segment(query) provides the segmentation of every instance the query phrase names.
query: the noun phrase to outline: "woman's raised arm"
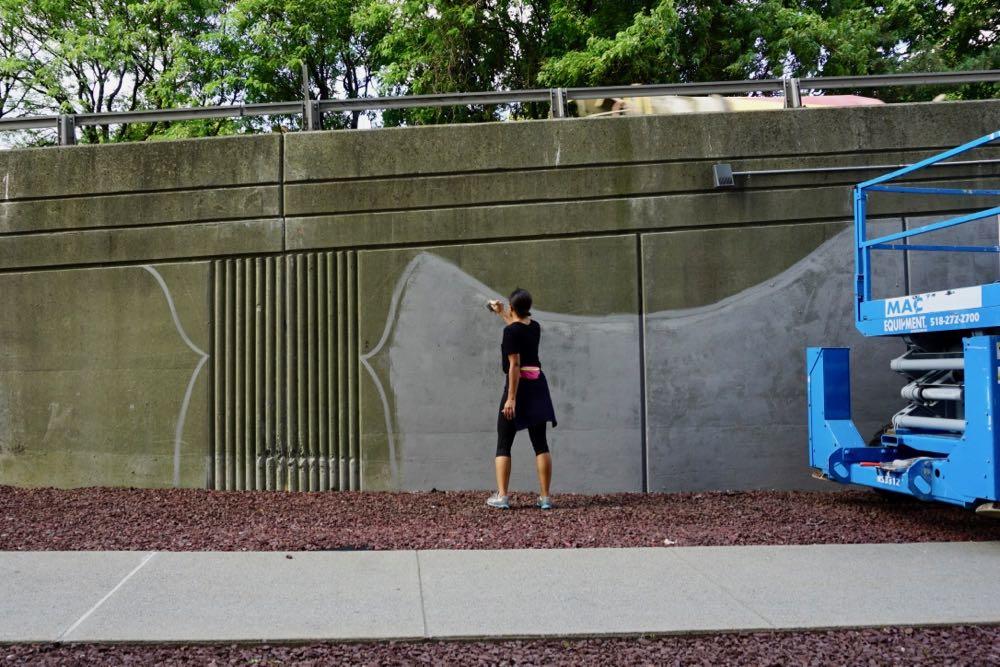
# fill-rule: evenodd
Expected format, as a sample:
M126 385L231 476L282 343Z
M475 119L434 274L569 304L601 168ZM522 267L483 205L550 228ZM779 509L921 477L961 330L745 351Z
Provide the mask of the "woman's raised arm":
M510 307L499 300L494 300L489 302L491 307L491 310L503 320L505 324L510 324L518 320L517 316Z

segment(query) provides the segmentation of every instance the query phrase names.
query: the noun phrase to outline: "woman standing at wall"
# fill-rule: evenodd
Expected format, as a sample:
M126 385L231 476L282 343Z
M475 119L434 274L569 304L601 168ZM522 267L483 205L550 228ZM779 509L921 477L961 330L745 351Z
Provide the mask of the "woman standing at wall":
M498 491L487 500L487 506L509 510L508 486L511 468L511 448L517 431L527 429L536 457L536 466L540 487L540 496L536 505L542 509L551 509L552 505L549 495L552 467L546 436L546 424L550 421L555 426L556 420L547 382L541 368L538 351L541 333L541 326L531 318L532 296L525 290L518 288L510 296L509 308L498 301L489 302L488 307L506 322L501 343L502 366L506 381L499 412L497 425L498 437L495 464Z

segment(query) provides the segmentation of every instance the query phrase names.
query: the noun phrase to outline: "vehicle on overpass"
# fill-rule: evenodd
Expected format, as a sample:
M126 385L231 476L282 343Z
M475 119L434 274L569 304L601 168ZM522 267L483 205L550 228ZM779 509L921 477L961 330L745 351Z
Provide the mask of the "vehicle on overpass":
M660 95L662 96L622 97L595 99L575 99L576 114L581 117L611 116L670 115L697 113L757 111L784 109L787 101L781 96L730 96L710 95L704 96ZM800 97L801 107L812 108L848 107L882 105L884 101L874 98L855 95L804 95Z

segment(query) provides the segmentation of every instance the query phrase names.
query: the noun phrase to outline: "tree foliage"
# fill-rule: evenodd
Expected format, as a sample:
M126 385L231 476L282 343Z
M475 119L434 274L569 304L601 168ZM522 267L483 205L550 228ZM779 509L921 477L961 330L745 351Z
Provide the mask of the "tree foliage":
M34 112L80 113L242 102L290 101L302 98L301 64L307 65L311 95L321 99L364 97L377 94L422 94L545 87L723 80L766 77L838 75L1000 68L1000 15L995 0L890 0L879 3L839 0L0 0L0 117ZM84 141L106 141L247 131L271 123L235 119L90 128L83 132ZM386 111L371 119L388 125L540 116L548 112L545 104ZM901 89L879 92L888 99L926 99L942 90ZM948 90L952 96L995 96L998 86L988 84ZM357 127L361 116L356 113L326 119L329 127ZM274 118L280 124L292 125L298 121Z
M301 65L306 64L312 96L321 99L365 97L374 92L375 61L372 52L385 33L379 8L366 1L266 0L238 0L230 5L213 40L214 65L212 75L205 77L207 86L220 86L227 90L240 92L247 102L285 101L300 99L303 93ZM359 113L332 120L335 126L357 127Z
M143 2L122 2L115 0L0 0L0 23L4 31L15 35L23 52L32 54L17 78L20 93L31 99L37 108L57 113L85 113L171 107L206 101L194 84L198 39L212 27L220 6L215 0L150 0ZM167 128L157 125L86 128L82 131L86 141L101 141L146 138Z
M387 18L388 30L376 49L381 90L389 94L425 94L470 91L511 90L535 86L545 52L546 29L549 23L548 3L523 0L472 1L468 0L378 0L372 4ZM480 120L497 119L506 109L480 106L471 108L445 108L389 112L385 116L386 123ZM537 115L540 111L535 105L517 110L527 115Z
M594 4L583 0L566 0L558 13L558 32L568 36L563 53L547 60L539 80L550 85L583 85L699 81L789 76L854 75L985 67L995 61L1000 30L1000 13L992 0L966 0L949 4L930 0L890 0L880 4L850 0L762 0L744 1L712 0L657 0L639 3L630 19L610 21L590 14Z

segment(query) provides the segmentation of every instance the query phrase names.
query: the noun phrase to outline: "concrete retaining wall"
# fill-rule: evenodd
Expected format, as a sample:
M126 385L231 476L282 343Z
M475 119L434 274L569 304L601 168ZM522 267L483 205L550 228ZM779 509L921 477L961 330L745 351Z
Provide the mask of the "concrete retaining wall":
M864 340L853 329L850 185L871 172L813 173L752 177L734 191L713 190L711 164L730 161L737 170L908 163L997 128L1000 101L662 117L591 119L208 139L189 141L0 152L0 484L210 486L218 488L349 489L485 488L491 485L495 411L504 380L499 372L499 324L481 304L518 286L531 288L544 332L542 354L561 425L551 433L558 491L677 490L808 486L803 363L807 344L853 346L856 420L872 432L898 407L899 380L887 368L900 342ZM881 296L997 278L995 257L962 264L882 252L877 285ZM872 201L879 228L888 230L987 202L887 196ZM533 486L530 449L522 434L515 448L515 488ZM950 183L976 183L997 172L991 165L941 171ZM996 219L962 234L996 240Z

